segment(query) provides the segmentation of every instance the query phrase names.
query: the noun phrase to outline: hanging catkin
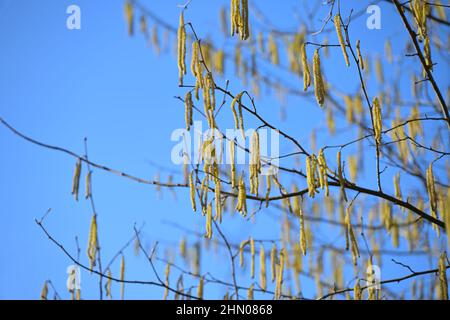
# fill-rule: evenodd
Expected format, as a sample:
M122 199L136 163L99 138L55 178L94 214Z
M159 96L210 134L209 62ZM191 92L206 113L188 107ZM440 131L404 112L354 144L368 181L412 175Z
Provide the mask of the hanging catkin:
M338 177L340 185L341 195L343 199L347 202L348 201L347 198L345 190L345 181L342 168L341 157L341 150L339 150L337 154L338 173Z
M249 288L248 287L247 298L249 300L253 300L254 298L254 286L253 282Z
M266 263L265 252L263 244L261 244L260 247L260 285L261 289L265 291L267 287L266 272Z
M362 57L360 49L360 40L357 40L356 45L358 60L360 66L363 71L365 66L364 63L364 59Z
M433 69L433 63L431 57L430 39L428 35L425 37L424 44L424 52L426 67L430 70L432 71Z
M231 186L234 190L236 187L236 173L235 154L235 140L231 140L233 141L229 141L230 151L230 160L231 178Z
M88 199L91 195L91 172L90 170L86 176L85 183L85 199Z
M395 197L398 199L402 200L402 195L400 185L400 173L398 173L394 175L394 183Z
M193 104L191 91L188 91L185 96L185 116L186 130L188 130L189 131L191 126L193 123Z
M372 102L373 106L373 117L374 129L375 139L377 144L381 144L382 126L382 122L381 109L379 101L377 97L375 97Z
M283 248L280 252L280 254L279 263L276 268L277 269L276 274L276 278L275 299L277 300L281 298L282 292L283 273L285 261L285 253Z
M275 242L272 246L270 253L270 257L271 273L271 280L273 283L276 277L276 273L277 255L277 248Z
M255 194L253 195L258 195L259 183L259 175L261 171L260 149L259 140L259 135L257 131L253 131L250 147L250 152L251 156L250 163L250 193Z
M107 283L105 287L106 295L107 298L111 298L112 297L111 292L111 287L112 279L111 281L112 275L111 270L108 270L107 278Z
M304 210L300 209L300 213L299 217L300 221L300 244L303 256L304 255L306 255L307 249L307 241L305 231L304 220L304 216L303 211Z
M316 191L316 186L317 166L317 161L315 155L311 155L306 157L306 173L307 177L308 195L313 198L314 198Z
M195 188L194 179L193 177L194 171L192 171L189 176L189 181L190 193L190 197L192 208L194 212L196 211L196 207L195 192Z
M432 164L431 162L426 171L426 176L427 190L429 198L430 207L431 211L434 216L436 215L437 201L433 171Z
M254 278L255 270L255 248L254 239L252 238L250 238L250 243L251 261L251 276L252 280Z
M165 282L164 284L165 288L163 298L163 300L167 300L168 295L169 291L169 285L170 269L171 265L168 263L167 262L165 269Z
M72 194L75 196L75 200L78 201L79 187L80 178L81 172L81 159L78 159L76 164L73 177L72 188Z
M46 281L45 280L44 285L42 289L40 299L43 300L47 300L48 290L48 281Z
M246 189L244 179L242 174L239 179L238 186L238 202L236 208L237 211L241 213L244 217L247 215L246 195Z
M269 55L271 59L272 64L277 65L279 64L279 58L278 47L276 42L272 34L270 34L268 40L268 45Z
M336 31L339 43L341 47L345 61L346 65L349 66L350 64L348 55L346 50L346 46L344 40L341 28L341 18L339 14L337 14L334 18L334 24Z
M242 241L239 247L239 264L242 268L244 265L244 250L245 246L249 243L249 240L246 240Z
M206 233L205 237L209 239L211 239L212 235L212 203L209 203L207 207L206 220Z
M328 182L327 175L327 167L326 160L324 155L323 148L321 148L317 159L319 167L318 166L319 176L319 183L321 188L325 190L325 194L328 198L329 192Z
M232 111L236 130L241 130L242 135L245 140L244 124L243 121L242 106L241 102L242 96L244 92L240 92L242 93L237 94L232 101L231 106L230 106ZM235 107L236 103L238 103L238 113L236 112Z
M89 237L87 251L87 255L89 259L90 263L90 269L92 270L95 265L95 261L98 247L98 238L97 225L96 214L93 214L90 227Z
M354 289L354 300L361 300L362 296L362 291L359 283L359 279L356 279Z
M183 77L186 73L186 65L185 61L186 51L186 34L183 10L180 15L179 21L179 25L177 34L178 38L178 58L179 80L179 86L183 85Z
M125 12L125 16L127 23L127 25L128 35L131 36L133 35L134 15L133 10L133 6L130 1L126 1L124 10Z
M124 291L125 269L125 260L123 254L121 258L120 272L121 290L121 298L123 301L124 297Z
M304 42L301 47L301 58L303 74L303 87L304 91L306 91L310 85L311 81L311 77L310 73L309 66L307 58L306 49L306 45Z
M242 0L241 17L241 21L242 23L240 27L240 32L241 40L247 40L249 37L249 21L248 4L248 0Z
M313 58L313 75L314 81L315 95L317 103L321 106L323 106L325 97L325 90L322 75L320 63L319 49L316 49Z
M447 261L447 256L446 252L443 252L440 257L439 262L439 272L440 292L440 299L443 300L447 300L449 299L448 294L448 286L446 273L447 267L446 269Z

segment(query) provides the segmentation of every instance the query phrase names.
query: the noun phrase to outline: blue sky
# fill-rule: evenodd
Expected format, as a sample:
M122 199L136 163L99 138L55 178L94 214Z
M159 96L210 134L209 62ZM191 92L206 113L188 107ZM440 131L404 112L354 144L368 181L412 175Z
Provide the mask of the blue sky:
M171 164L170 153L173 144L170 140L171 131L184 126L183 106L174 97L186 93L178 87L178 73L173 49L174 35L170 36L170 49L158 55L146 45L142 34L128 38L121 0L22 1L0 0L0 71L0 115L17 129L38 140L83 154L83 138L88 137L89 155L94 162L151 180L159 170L155 165L162 166L161 179L167 179L170 172L175 171L174 180L181 181L181 169ZM30 144L0 126L0 145L2 156L0 162L0 219L0 299L37 299L45 279L51 279L62 298L69 298L65 285L67 268L71 263L56 246L45 237L33 220L53 208L44 222L49 232L71 252L76 253L75 236L79 238L82 262L87 263L85 251L91 215L89 201L75 202L70 193L75 160L66 155ZM96 169L93 174L93 188L99 219L99 233L104 263L133 235L133 225L145 223L143 241L147 247L159 240L161 255L166 247L176 245L184 233L164 222L170 221L203 233L204 219L191 211L186 190L177 191L176 199L165 189L160 200L154 187L139 184ZM324 116L316 105L294 96L288 96L285 108L288 121L282 121L279 116L279 101L272 95L263 95L257 102L261 114L308 145L310 128L324 128ZM395 54L402 49L406 35L399 19L389 4L382 4L382 30L367 31L364 16L355 20L351 28L352 40L360 39L364 51L382 54L385 39L390 36ZM229 1L193 1L186 13L186 20L192 21L201 38L211 37L218 44L229 48L235 39L223 39L220 33L219 9ZM251 234L256 238L279 238L280 226L273 221L280 214L275 209L270 215L258 215L258 223L243 221L238 215L225 219L223 229L236 244ZM296 16L302 14L298 1L260 1L259 8L282 29L291 29L296 26ZM333 52L324 63L326 78L340 89L354 92L358 89L353 73L346 72L340 52ZM127 263L127 278L149 280L154 278L144 257L134 257L132 246L125 251ZM155 1L141 0L143 4L173 26L177 25L180 10L177 6L178 1ZM218 277L230 280L226 252L216 256L210 251L203 268L214 271ZM158 287L126 286L126 299L162 298L163 291ZM66 25L66 7L76 3L81 9L81 30L67 30ZM89 299L98 298L97 277L82 272L82 297ZM229 71L226 76L234 93L241 89L243 84ZM302 87L301 80L274 70L273 74L284 78L288 83ZM218 298L224 295L224 288L208 285L210 297ZM397 266L387 266L383 271L391 277L405 272ZM438 70L435 77L448 87L448 72ZM335 139L342 141L356 135L355 131L346 130ZM369 79L369 94L376 94L379 88L374 80ZM313 281L304 280L305 294L314 292ZM363 185L375 186L370 174L364 174ZM428 263L411 259L418 270L428 267ZM385 64L388 80L396 71L394 66ZM408 71L417 66L417 61L402 62ZM359 10L369 1L349 1ZM291 145L282 144L282 153L293 151ZM400 87L409 92L409 82L402 80ZM113 295L119 297L119 285L113 284ZM117 262L112 268L113 274L118 275L120 266ZM374 159L367 154L366 165L370 168ZM336 42L335 33L330 32L330 42ZM318 132L318 146L325 142ZM386 173L387 178L397 171L392 170ZM248 119L248 127L257 124ZM255 22L256 28L265 28L259 23ZM341 120L337 127L346 127ZM191 245L196 238L187 238ZM342 11L348 12L347 2ZM323 8L319 17L326 16ZM157 265L161 273L164 265Z

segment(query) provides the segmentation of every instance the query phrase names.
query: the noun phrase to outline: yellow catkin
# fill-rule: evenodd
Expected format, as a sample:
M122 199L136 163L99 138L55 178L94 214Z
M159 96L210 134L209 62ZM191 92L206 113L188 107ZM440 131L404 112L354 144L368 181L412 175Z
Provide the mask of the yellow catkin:
M283 276L285 260L285 254L284 249L280 251L279 264L277 265L276 278L275 299L280 299L282 294L282 288Z
M123 282L125 279L125 259L123 255L122 254L121 260L120 271L121 289L121 298L123 301L124 297L124 282Z
M199 283L197 289L197 296L199 299L203 299L204 289L204 278L202 277L200 277Z
M316 192L316 186L317 168L317 160L314 154L306 157L306 171L307 179L308 191L308 195L313 198L314 198Z
M313 58L313 75L314 81L315 95L317 103L321 106L323 106L325 97L325 90L322 75L320 63L319 49L316 49Z
M85 198L88 199L91 195L91 172L90 170L86 176L85 183Z
M356 181L358 170L358 162L356 156L355 156L352 155L348 157L349 170L350 176L351 181Z
M364 60L362 57L360 49L360 40L357 40L356 45L358 60L360 66L363 71L365 67Z
M89 259L90 263L90 269L93 270L91 269L95 266L95 262L98 246L98 242L97 223L96 216L97 215L93 214L90 227L89 237L87 251L87 255Z
M131 36L133 35L134 16L133 7L133 6L130 1L126 1L125 4L125 9L124 7L126 22L127 20L127 25L128 35Z
M242 106L241 101L243 93L244 92L241 92L234 97L230 106L232 111L236 130L240 129L243 137L245 139L244 125L243 121ZM236 112L235 106L237 102L238 106L238 112Z
M183 12L181 12L179 20L179 25L177 34L178 38L178 57L179 81L179 85L183 85L183 75L186 74L186 66L185 62L186 52L186 33L184 20L184 16Z
M40 299L43 300L47 300L48 290L48 281L46 281L45 280L44 285L42 289Z
M141 33L143 33L147 38L148 34L148 30L146 17L143 15L141 15L139 23L140 27L140 29Z
M443 300L448 300L448 286L446 273L447 267L446 269L447 261L447 256L446 252L443 252L440 257L439 262L439 269L438 267L439 272L440 292L440 299Z
M392 49L391 42L388 38L385 43L385 54L386 60L390 63L394 62L393 61Z
M78 201L79 187L80 178L81 172L81 159L78 159L75 167L72 184L72 193L74 196L76 201Z
M341 47L345 61L346 65L349 66L350 64L348 55L346 50L346 46L344 40L341 28L341 18L339 14L337 14L334 18L334 24L336 31L339 43Z
M255 248L254 239L252 238L250 238L250 243L251 261L251 277L253 280L255 273Z
M250 193L258 195L259 183L259 175L261 171L260 149L259 140L259 135L257 131L253 131L250 147L250 152L251 156L250 163Z
M239 179L238 186L238 202L236 208L237 211L241 213L244 217L247 215L246 195L246 189L244 179L242 174Z
M195 192L195 188L194 179L193 177L194 171L192 171L189 176L189 181L190 193L190 197L192 208L194 212L196 211L196 207Z
M235 142L234 140L229 142L230 150L230 161L231 179L231 186L233 189L236 188L236 172L235 153Z
M396 173L394 177L394 184L395 196L396 198L401 200L402 199L402 195L400 185L400 173Z
M239 26L241 22L240 7L240 0L231 0L230 11L231 31L231 35L232 37L235 33L239 33Z
M432 163L428 166L428 167L426 171L426 180L428 196L429 196L430 209L433 217L436 217L437 201L436 193Z
M377 97L375 97L372 102L373 106L373 118L374 132L376 143L379 144L381 143L382 129L382 124L381 107L379 101Z
M349 206L346 210L345 222L347 229L347 237L348 235L347 244L347 249L350 242L353 263L356 267L357 263L357 259L359 256L359 250L355 235L353 229L351 222L350 213L350 208Z
M247 297L248 300L253 300L254 298L254 284L250 284L252 285L248 288Z
M338 173L338 177L340 185L341 191L341 195L345 201L348 201L347 198L345 190L345 180L343 175L341 159L341 150L339 150L337 154Z
M189 131L191 126L193 123L193 106L192 95L191 91L188 91L185 96L185 116L186 130L188 130Z
M355 283L354 290L354 300L361 300L362 296L362 291L360 286L359 281L357 278Z
M299 217L300 221L300 244L303 256L304 255L306 255L307 249L307 239L305 231L304 220L304 215L302 210L300 208L300 213Z
M375 65L376 77L379 83L384 83L384 74L381 60L379 56L376 58Z
M169 291L169 287L170 269L171 265L168 263L166 264L165 273L165 289L163 297L163 300L167 300Z
M435 0L435 8L437 12L438 16L441 20L447 20L447 18L445 10L446 7L443 6L440 0Z
M212 235L212 203L209 203L207 207L206 222L206 233L205 237L209 239L211 239Z
M318 169L319 171L319 183L321 188L326 190L325 191L325 195L327 196L329 195L329 191L327 175L327 167L326 160L324 155L323 148L319 150L319 153L317 159L319 167Z
M249 29L249 21L248 4L248 0L242 0L241 13L241 21L240 32L241 40L246 40L248 39L250 34Z
M108 277L106 287L105 286L106 296L107 298L111 298L112 297L111 293L111 289L112 279L111 281L112 275L111 270L108 270L108 274L107 275Z
M266 265L266 260L264 247L261 243L260 248L260 285L261 289L265 291L267 287Z
M310 85L311 81L311 77L310 73L309 66L307 58L306 49L306 45L304 42L301 47L301 58L303 74L303 87L304 91L306 91Z
M278 47L273 35L271 34L270 33L268 40L268 46L269 54L272 64L277 65L279 64L279 56Z
M277 248L275 243L274 243L271 249L270 254L271 276L271 281L274 282L276 277L277 252Z
M447 239L448 243L448 247L450 247L450 188L447 189L447 194L445 197L445 202L446 200L444 207L445 208L444 213L444 220L446 228Z
M249 240L246 240L242 241L239 247L239 264L242 268L244 265L244 250L245 246L249 243Z

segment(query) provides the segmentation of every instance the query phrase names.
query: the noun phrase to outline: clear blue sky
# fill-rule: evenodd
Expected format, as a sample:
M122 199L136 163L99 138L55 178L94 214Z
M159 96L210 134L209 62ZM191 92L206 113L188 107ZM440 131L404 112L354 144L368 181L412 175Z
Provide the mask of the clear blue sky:
M170 163L171 131L184 126L183 106L173 96L185 94L178 86L177 66L173 48L174 36L170 36L170 50L159 55L147 47L141 33L132 38L127 37L122 0L22 1L0 0L0 116L24 133L38 140L83 154L83 137L88 137L89 155L93 161L151 180L158 171L157 164L176 171L174 181L182 180L181 170ZM71 263L58 248L45 237L33 220L53 208L45 223L50 233L72 253L76 255L75 236L79 237L82 261L87 264L86 247L91 211L88 201L75 202L70 193L75 160L63 154L37 147L20 139L5 128L0 126L0 204L0 299L37 299L45 279L51 279L62 298L69 298L65 285L67 268ZM171 221L203 233L204 219L191 211L186 190L177 191L176 201L167 189L160 200L154 188L96 170L93 174L93 189L99 216L99 233L104 263L133 235L133 225L145 223L143 240L147 247L159 240L161 255L168 245L176 245L183 233L163 222ZM318 107L297 97L288 96L286 110L288 121L280 121L278 100L264 94L257 102L262 114L308 145L310 127L324 128L324 118ZM386 36L391 38L395 54L401 51L406 35L398 17L393 14L393 6L382 3L382 30L370 31L365 28L365 17L357 18L351 28L352 40L360 38L364 52L382 52ZM185 18L193 23L200 37L210 37L229 48L232 40L223 41L220 34L219 9L229 1L192 0ZM280 226L272 219L280 213L274 210L271 214L258 216L258 224L245 221L238 216L225 218L223 229L233 242L239 242L250 234L257 238L279 238ZM298 1L258 1L259 8L280 28L291 29L302 14ZM327 78L341 89L354 93L357 88L354 67L351 73L345 72L341 54L332 52L331 58L323 62ZM173 26L177 26L180 9L176 6L180 1L155 1L141 0L143 4ZM134 257L132 246L126 250L127 278L147 280L154 278L144 257ZM203 266L220 278L230 280L226 252L218 256L211 251ZM163 293L160 288L127 285L125 298L134 299L161 298ZM73 3L81 7L82 30L67 30L66 25L66 8ZM98 298L97 278L82 271L82 297L89 299ZM388 277L404 274L404 270L386 263L383 271ZM212 298L218 298L224 295L223 288L209 285L205 288ZM241 83L228 71L233 93L242 88ZM441 83L448 85L447 68L435 74ZM304 280L304 295L314 292L313 282ZM347 130L335 140L341 141L357 134ZM369 1L349 1L360 11ZM302 87L301 79L286 77L287 82ZM371 79L369 87L370 94L377 94L377 85ZM429 264L412 260L418 270L426 268ZM374 186L374 182L367 173L362 184ZM386 65L387 76L390 80L395 71L392 66ZM119 297L119 285L113 283L113 295ZM284 144L281 153L292 151L292 145ZM118 275L120 266L117 262L112 268L113 274ZM407 70L418 64L412 61L405 63ZM409 82L404 82L401 89L409 91ZM333 32L329 34L330 42L337 42ZM162 180L167 179L169 172L161 171ZM373 165L373 159L368 154L367 165ZM318 133L318 146L325 142ZM322 240L333 240L321 233ZM348 7L343 5L343 12L348 13ZM161 272L165 266L157 265ZM320 18L327 13L321 10ZM397 171L387 172L388 177ZM338 121L338 128L345 124ZM190 245L196 239L189 238Z

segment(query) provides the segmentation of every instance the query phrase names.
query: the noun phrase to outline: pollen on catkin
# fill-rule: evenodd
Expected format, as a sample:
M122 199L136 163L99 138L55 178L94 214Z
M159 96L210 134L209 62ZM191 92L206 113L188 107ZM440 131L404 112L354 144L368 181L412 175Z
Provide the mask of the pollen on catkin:
M186 33L184 20L184 16L183 12L181 12L179 20L179 25L177 34L178 38L178 57L179 81L179 85L183 85L183 77L186 73L186 65L185 61L186 53Z
M314 81L315 95L317 103L321 106L323 106L325 97L325 90L322 75L320 63L319 49L316 49L316 50L313 57L313 75Z
M304 91L306 91L310 85L311 81L311 77L310 73L309 66L307 58L306 49L306 45L304 42L301 47L301 58L303 74L303 87Z
M89 259L90 263L90 269L92 270L95 265L95 261L98 247L98 238L97 225L96 214L93 214L92 217L90 228L89 237L87 251L87 255Z
M329 191L327 175L327 167L326 160L324 155L323 148L319 150L319 153L317 159L318 164L319 180L320 187L325 190L325 195L327 196L329 195Z
M336 14L334 18L334 24L336 31L339 43L341 47L345 62L347 66L350 66L349 58L346 50L346 46L344 40L341 28L341 18L339 14Z
M72 193L74 196L76 201L78 201L79 187L80 178L81 172L81 159L78 159L75 167L72 184Z

